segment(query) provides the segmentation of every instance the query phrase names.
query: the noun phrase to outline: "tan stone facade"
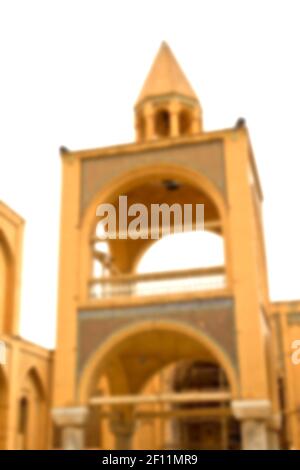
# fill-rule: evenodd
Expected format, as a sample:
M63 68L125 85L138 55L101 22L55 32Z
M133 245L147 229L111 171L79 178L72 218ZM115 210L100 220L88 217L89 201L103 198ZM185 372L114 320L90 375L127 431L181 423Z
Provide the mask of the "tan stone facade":
M6 279L1 293L3 301L0 318L3 336L8 346L8 362L1 370L1 407L4 424L0 442L3 448L23 448L178 449L253 449L300 448L299 425L300 367L291 362L292 342L300 337L300 303L271 303L269 298L261 213L262 193L247 129L241 122L233 128L212 132L203 132L201 105L167 45L163 43L135 107L137 142L108 148L77 151L61 150L63 175L57 344L55 355L16 337L19 287L17 274L12 275L8 246L16 254L14 272L20 273L22 221L11 213L11 228L7 229L5 218L0 219L0 230ZM152 246L154 240L117 238L103 242L99 236L101 224L95 212L100 203L112 203L119 215L119 195L127 195L129 204L142 203L148 208L153 204L205 204L205 230L223 241L224 263L214 267L141 274L137 272L137 266L144 253Z
M50 414L52 383L52 369L53 353L41 347L31 343L19 337L19 310L21 261L24 221L4 204L0 202L0 307L0 340L5 349L0 366L0 449L44 449L50 446Z

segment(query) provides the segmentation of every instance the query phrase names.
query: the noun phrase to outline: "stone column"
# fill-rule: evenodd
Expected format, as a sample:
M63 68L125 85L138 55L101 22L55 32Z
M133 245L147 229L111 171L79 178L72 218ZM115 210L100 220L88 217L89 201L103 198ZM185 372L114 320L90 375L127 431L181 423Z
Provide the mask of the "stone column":
M61 445L62 449L67 450L79 450L84 448L85 442L85 429L84 429L86 422L88 414L88 408L83 406L81 407L70 407L56 408L52 410L52 416L55 423L58 426L62 429L62 440Z
M282 424L282 417L280 413L274 413L271 417L269 421L269 429L268 433L269 443L269 449L272 450L280 450L280 440L279 435Z
M271 430L269 433L269 449L272 450L280 450L280 445L279 434L277 431Z
M153 140L155 137L154 113L154 111L152 103L146 103L144 107L145 136L146 140Z
M127 420L125 421L116 419L112 419L110 423L110 428L113 434L115 439L115 450L128 450L132 449L132 440L135 428L135 420Z
M179 117L180 107L178 103L176 102L171 102L169 106L170 120L170 137L178 137L180 133L179 130Z
M202 114L200 109L196 107L193 111L192 120L191 130L192 134L196 134L202 132Z
M269 444L267 426L267 421L270 417L271 413L271 403L267 400L234 400L231 405L234 417L241 421L242 447L243 450L265 450L269 449Z
M164 421L165 423L165 433L164 431L165 437L165 442L170 450L172 449L176 449L178 445L178 431L179 433L178 424L178 419L172 417L172 414L169 419ZM167 403L166 405L165 403L165 410L170 411L168 412L172 413L173 408L172 404Z

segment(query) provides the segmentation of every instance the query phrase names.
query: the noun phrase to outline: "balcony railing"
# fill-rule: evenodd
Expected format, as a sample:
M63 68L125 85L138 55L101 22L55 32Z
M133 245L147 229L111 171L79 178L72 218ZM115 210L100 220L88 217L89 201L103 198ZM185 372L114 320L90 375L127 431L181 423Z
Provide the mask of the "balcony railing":
M121 274L117 275L90 279L89 288L90 298L105 298L129 296L142 296L173 293L193 292L211 290L222 289L226 288L226 280L225 271L223 266L203 268L176 271L161 272L137 274Z

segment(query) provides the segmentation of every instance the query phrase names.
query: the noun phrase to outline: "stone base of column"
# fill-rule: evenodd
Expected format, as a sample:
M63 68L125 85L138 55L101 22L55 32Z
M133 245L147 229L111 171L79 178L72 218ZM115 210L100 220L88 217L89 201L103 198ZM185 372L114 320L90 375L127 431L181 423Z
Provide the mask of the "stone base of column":
M279 434L278 432L273 430L269 430L268 434L269 448L271 450L280 450L280 445Z
M84 433L82 428L66 427L65 426L62 430L62 445L64 450L79 450L83 449L85 444L84 441Z
M80 450L84 448L85 440L85 432L84 428L88 414L88 409L85 407L65 407L63 408L57 408L52 410L52 416L55 423L58 426L62 429L62 440L61 445L62 449L67 450Z
M266 424L264 421L253 420L244 420L241 424L242 436L243 450L265 450L269 448L268 437L267 433Z
M282 425L282 417L281 413L272 414L272 415L268 421L268 431L269 449L272 450L280 450L280 432Z
M232 410L235 418L241 421L242 447L243 450L266 450L270 448L270 443L268 438L267 421L271 414L271 403L267 400L237 400L232 402Z

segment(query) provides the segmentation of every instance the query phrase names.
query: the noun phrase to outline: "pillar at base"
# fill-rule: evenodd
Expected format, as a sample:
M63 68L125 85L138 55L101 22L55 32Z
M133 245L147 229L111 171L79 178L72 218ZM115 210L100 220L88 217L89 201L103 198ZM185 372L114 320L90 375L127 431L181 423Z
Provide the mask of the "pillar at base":
M237 400L232 402L232 410L235 418L241 421L242 445L243 450L267 450L269 447L269 443L267 425L267 421L270 417L271 413L271 404L269 400Z
M88 414L88 409L85 407L64 407L62 408L56 408L52 410L52 416L54 421L56 425L62 428L62 448L65 450L79 450L84 448L84 427Z
M79 450L83 449L85 444L84 439L84 432L82 428L66 427L64 427L62 431L62 446L64 450Z
M269 447L268 436L267 434L266 423L263 421L248 419L241 422L243 450L267 450Z
M132 449L132 440L135 428L135 422L132 420L128 421L116 420L111 420L110 427L115 439L115 450L128 450Z

